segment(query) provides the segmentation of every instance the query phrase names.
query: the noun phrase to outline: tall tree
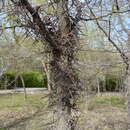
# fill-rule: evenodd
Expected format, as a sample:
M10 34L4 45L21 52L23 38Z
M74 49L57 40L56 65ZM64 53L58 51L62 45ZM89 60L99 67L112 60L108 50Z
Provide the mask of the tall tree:
M123 23L127 21L122 20L122 19L121 15L118 15L118 20L119 18L118 22L119 20L119 25L121 26L121 30L127 34L127 38L126 45L127 43L127 48L128 54L127 52L128 59L128 63L130 67L130 30L129 31L130 27L129 29L126 25L128 24L124 23L126 24ZM127 89L128 97L128 129L130 129L130 68L129 66L128 68L127 72L128 70L126 77L126 82L125 80ZM130 18L130 12L129 12L127 17ZM129 8L130 6L130 1L128 6Z
M13 14L11 14L15 20L16 22L18 19L21 24L20 26L22 27L24 26L27 31L32 34L33 31L36 36L37 36L38 40L42 40L42 43L46 43L45 47L45 51L50 53L51 54L51 58L49 62L50 73L51 85L51 89L50 93L51 97L51 103L49 104L56 104L58 112L57 113L59 121L56 130L73 130L75 127L76 121L74 117L72 115L72 109L76 108L75 107L75 104L76 98L79 93L81 89L81 85L77 74L73 65L74 63L76 50L78 49L79 45L78 35L77 30L78 17L79 17L81 11L78 2L71 1L65 0L60 0L54 1L48 4L54 5L50 9L53 10L46 15L43 14L41 17L40 11L43 9L42 5L35 7L34 8L28 0L22 0L14 1L16 0L11 0L15 7L13 10ZM69 8L76 5L77 4L75 11L76 11L75 16L71 17ZM14 28L17 26L13 24ZM24 18L21 21L20 18Z
M12 3L7 8L9 8L13 11L7 11L8 15L4 15L2 17L9 16L8 21L14 21L10 22L6 25L11 25L11 27L5 26L4 25L4 29L8 29L12 28L17 31L16 27L24 28L27 36L35 36L37 40L40 40L45 46L45 52L50 54L49 60L50 78L51 84L50 82L51 92L50 90L51 99L50 97L51 105L56 104L57 108L58 118L59 119L56 130L74 130L76 123L76 119L73 115L72 110L76 108L76 101L80 91L83 90L77 73L74 65L76 60L76 56L75 55L80 45L78 34L79 29L78 25L80 21L96 21L98 27L102 30L106 37L108 37L110 41L119 52L123 58L126 63L126 56L122 53L118 47L109 37L110 29L108 33L101 28L100 23L108 21L110 17L114 14L127 12L127 10L119 11L115 10L115 6L111 8L108 3L111 3L111 0L84 0L86 1L78 0L55 0L45 1L43 0L43 4L36 6L35 7L35 3L31 4L28 0L11 0Z

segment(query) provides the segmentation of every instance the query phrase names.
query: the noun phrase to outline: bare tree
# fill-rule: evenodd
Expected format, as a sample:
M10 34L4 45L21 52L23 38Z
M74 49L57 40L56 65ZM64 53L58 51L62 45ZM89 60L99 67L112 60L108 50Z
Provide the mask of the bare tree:
M120 26L121 24L122 31L126 33L128 38L127 39L126 44L127 42L127 51L128 51L127 55L129 60L128 59L129 66L130 64L130 30L125 26L121 16L119 14L118 16ZM128 129L130 129L130 68L128 68L128 72L126 76L126 82L125 80L126 84L128 97ZM128 13L128 17L130 17L130 13ZM129 6L130 8L130 4L129 2Z
M36 6L28 1L30 0L11 0L10 6L10 10L7 11L8 16L14 16L9 19L13 21L14 25L4 27L4 29L9 29L13 28L17 32L16 27L23 28L27 36L31 36L36 38L36 39L41 41L45 45L44 52L50 54L49 64L50 78L50 89L51 87L50 96L50 101L51 101L50 105L56 105L57 109L58 120L56 130L74 130L76 125L77 120L73 113L73 110L76 109L76 102L82 89L82 86L78 76L78 74L74 65L76 62L76 53L80 47L79 36L79 25L81 20L86 22L91 21L95 21L97 25L102 31L108 39L111 42L121 55L126 65L128 61L127 57L113 41L110 36L110 28L108 33L102 27L98 21L109 21L108 18L112 16L113 14L124 13L128 12L128 10L124 10L118 11L118 7L117 5L113 7L117 7L116 11L112 8L110 12L108 4L111 1L101 0L97 0L99 1L94 0L90 1L91 0L86 0L83 2L79 0L58 0L43 2L43 4ZM48 11L49 7L52 11ZM110 26L110 22L109 23L109 28ZM107 20L103 19L107 18Z
M15 7L12 12L19 18L23 18L22 25L19 26L25 26L25 28L28 32L26 33L32 34L32 31L36 36L36 37L44 43L46 43L45 47L45 51L50 51L51 56L51 60L49 62L51 85L51 100L52 104L56 104L57 105L58 115L59 121L56 129L59 130L73 130L75 126L76 122L74 121L76 121L72 115L72 109L74 109L76 104L76 98L79 93L81 89L81 85L77 74L73 65L75 61L75 54L78 48L79 44L77 32L78 15L79 16L81 11L78 2L73 3L73 1L64 0L56 1L52 2L54 3L48 3L53 5L52 8L54 9L53 14L42 15L42 18L39 10L43 10L42 5L38 7L34 7L27 1L29 0L21 0L17 1L11 0ZM70 6L74 6L77 4L78 5L75 10L76 11L75 18L71 17L69 12L72 7ZM45 11L41 12L45 14ZM15 29L16 25L14 25Z
M130 38L130 32L127 26L127 23L124 24L122 17L123 16L125 16L121 13L123 13L122 8L123 6L127 7L127 14L125 14L126 18L125 19L129 18L130 16L130 11L129 9L130 5L130 1L121 0L123 1L121 1L116 0L112 1L112 4L110 4L112 11L113 12L108 14L110 14L109 17L104 15L106 18L105 20L106 24L104 28L102 25L103 23L104 25L103 19L100 17L97 18L97 14L94 8L93 7L88 5L88 7L92 16L95 20L95 22L97 26L104 34L108 39L108 40L116 49L119 53L122 58L123 62L126 67L124 74L126 74L121 78L123 78L127 85L128 97L128 129L130 129L130 85L129 87L130 81L130 63L129 58L130 60L130 53L129 55L130 49L130 42L129 44ZM125 41L127 44L127 52L129 53L125 53L119 46L116 42L117 42L114 38L115 34L119 33L119 31L118 31L114 34L112 34L112 29L116 29L112 26L116 26L115 25L112 21L112 18L115 13L118 15L113 17L116 19L116 18L118 19L118 23L121 27L121 31L120 31L122 35L121 37L123 37L123 33L124 31L127 35L127 42L125 39ZM121 41L120 37L118 41L121 42ZM106 3L108 2L109 5L109 1L106 2ZM102 9L105 7L101 7ZM100 4L103 4L103 0L102 3ZM125 46L125 42L124 45L122 46ZM116 37L117 39L117 34Z

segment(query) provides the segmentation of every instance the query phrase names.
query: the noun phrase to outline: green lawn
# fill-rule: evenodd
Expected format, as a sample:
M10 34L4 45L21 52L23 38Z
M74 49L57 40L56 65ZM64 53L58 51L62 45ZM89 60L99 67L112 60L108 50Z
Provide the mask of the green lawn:
M18 109L16 108L28 107L30 106L35 107L39 107L43 104L44 104L43 100L42 96L43 98L43 94L33 94L27 95L27 99L26 100L24 94L9 94L7 95L0 95L0 110L6 108L10 108L10 109L14 108Z
M17 123L17 127L19 125L19 121L22 121L27 119L30 123L29 124L27 123L30 128L34 127L34 129L32 130L36 130L40 127L40 123L42 124L46 124L44 121L48 122L48 118L51 119L51 112L48 113L49 109L47 106L47 100L43 97L46 95L42 94L31 94L27 95L27 99L25 100L24 94L10 94L6 95L0 95L0 124L2 124L2 122L7 122L7 126L9 126L9 124L15 124L14 127ZM111 125L113 122L113 125L120 124L116 126L113 126L119 130L126 130L126 123L121 124L123 121L126 122L127 115L126 112L126 106L127 106L125 98L110 96L112 97L106 97L100 96L102 97L98 97L94 96L96 97L92 97L88 103L88 108L85 103L80 103L79 106L81 107L82 115L80 118L79 123L87 126L84 127L90 126L90 129L87 128L87 130L94 130L96 129L92 127L102 126L100 130L104 130L104 123L109 121ZM5 126L1 125L0 130L4 130ZM111 129L108 122L108 126L106 123L106 125L109 129L107 130L111 130ZM35 113L40 110L40 114L35 114ZM121 129L117 127L120 125ZM43 129L38 129L38 130L42 130ZM29 116L29 121L28 119Z
M37 111L41 110L46 107L47 101L45 98L42 98L46 95L42 94L29 94L27 95L27 99L25 99L25 95L23 94L8 94L4 95L5 94L1 95L0 96L0 130L6 130L2 127L4 126L3 124L4 122L8 122L8 124L13 123L14 121L14 123L22 119L25 119L34 115Z
M111 104L117 106L125 106L126 105L125 101L126 102L124 98L114 97L96 97L94 101L96 104Z
M100 96L98 97L94 97L91 99L90 99L88 107L89 111L90 110L97 108L95 109L99 108L110 107L115 107L121 109L119 108L123 109L122 108L125 109L126 109L127 105L127 103L125 102L127 102L126 98L113 96L109 97L108 95L108 97Z
M20 109L32 108L36 109L34 108L39 108L43 106L47 103L47 99L46 101L43 97L45 95L41 94L31 94L27 95L27 99L26 100L24 94L8 94L6 95L0 95L0 110L7 109L13 110L14 108L15 110ZM90 104L91 106L91 104L95 106L110 105L118 107L125 107L127 106L126 101L126 99L112 96L113 97L104 97L100 96L102 97L95 97L91 100Z

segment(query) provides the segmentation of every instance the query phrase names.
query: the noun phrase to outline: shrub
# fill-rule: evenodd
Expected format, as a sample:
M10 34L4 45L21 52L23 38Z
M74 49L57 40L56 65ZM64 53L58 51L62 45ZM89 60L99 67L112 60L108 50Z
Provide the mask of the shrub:
M116 76L107 75L106 78L106 91L119 91L121 88L121 78L120 78ZM120 82L120 83L119 84L119 82Z
M122 88L123 78L122 80L119 76L109 75L107 74L105 77L105 81L101 80L100 81L100 91L110 91L111 92L116 91L120 91Z
M45 87L46 83L45 85L45 79L41 73L37 72L25 72L21 74L24 80L25 86L26 87L31 88L32 87L37 88L41 87ZM19 78L18 83L19 87L23 87L22 84L21 80Z
M24 72L22 73L21 74L22 78L23 77L25 85L25 87L30 88L35 87L33 88L46 87L47 85L47 81L46 76L42 74L39 72ZM6 81L8 85L7 88L7 89L11 89L15 87L16 84L16 87L21 87L21 88L23 87L20 77L18 77L18 78L15 83L15 78L17 74L18 73L10 72L6 72L2 77L0 81L0 85L1 83L0 87L1 89L5 88L3 86L5 85L3 85Z
M13 72L7 72L3 74L0 81L0 85L1 89L8 88L6 89L10 89L14 88L15 84L15 75L17 75Z

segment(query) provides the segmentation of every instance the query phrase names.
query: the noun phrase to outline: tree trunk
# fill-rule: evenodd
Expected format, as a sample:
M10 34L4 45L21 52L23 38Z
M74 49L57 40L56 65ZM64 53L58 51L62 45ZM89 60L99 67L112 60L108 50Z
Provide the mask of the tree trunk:
M128 59L128 63L129 67L127 71L128 71L128 74L125 76L127 76L126 81L127 92L128 100L128 130L130 130L130 32L126 27L123 22L123 20L120 14L118 14L118 16L119 20L118 20L121 26L123 31L128 35L127 45L128 51L128 57L127 55ZM128 5L130 8L130 1ZM130 13L128 13L129 15L130 18Z
M21 80L24 91L24 95L26 101L27 99L27 94L25 84L24 80L22 75L20 74L19 76Z
M127 86L128 100L128 130L130 130L130 67L129 68L127 78ZM128 44L127 42L128 48L128 52L130 52L130 30L128 33ZM129 60L130 60L130 53L128 56ZM130 65L130 61L129 61L129 65Z
M96 80L97 78L96 84L97 82L97 86L98 94L96 95L100 96L100 89L99 78L97 76Z
M77 47L77 38L74 33L73 33L71 28L72 28L68 10L68 0L59 0L57 4L57 13L59 17L59 25L58 23L59 29L59 34L57 39L58 39L56 44L58 44L58 48L53 48L52 51L52 58L50 64L51 77L50 75L52 86L51 84L53 91L53 102L56 102L58 109L57 107L58 123L56 129L57 130L74 130L75 126L75 120L73 116L72 115L72 109L74 108L75 104L75 96L77 96L79 88L79 81L78 76L73 65L75 48Z
M74 118L72 116L72 109L75 103L70 101L74 101L74 98L76 94L76 89L78 85L76 82L77 81L78 83L78 79L73 67L72 64L68 64L68 62L64 59L60 58L63 56L61 55L57 55L57 53L53 53L54 58L53 56L51 63L50 62L51 70L51 75L52 87L54 96L52 98L53 101L51 102L57 104L57 113L58 123L56 129L57 130L74 130L75 122ZM66 58L68 58L67 56Z
M63 109L59 107L58 110L59 108L59 113L58 111L59 115L59 122L58 122L56 130L73 130L74 128L72 126L71 121L70 123L71 119L71 109L68 107L64 108L64 110L61 110ZM61 117L61 115L62 115L62 116Z
M52 105L56 105L57 107L58 122L56 130L74 130L75 126L75 117L72 116L72 109L74 109L76 105L77 96L78 96L81 89L81 85L77 74L73 65L75 62L75 53L77 50L79 46L78 42L76 25L78 21L76 16L74 16L75 18L70 17L69 13L70 13L68 8L69 4L71 4L69 0L54 0L54 1L57 6L56 13L54 16L57 17L57 22L56 27L51 26L52 28L47 27L47 23L43 22L37 10L31 6L28 0L20 0L20 6L21 6L29 12L32 17L33 23L35 23L35 29L33 26L32 28L38 36L38 38L40 34L40 38L43 43L43 41L47 42L47 44L48 48L44 50L49 50L49 53L51 53L50 61L49 65L50 73L49 77L51 82L50 83L50 100ZM79 16L79 10L77 15ZM49 21L49 23L52 22L53 21Z
M51 86L50 75L48 62L50 61L47 61L47 63L43 62L42 61L43 68L47 78L47 86L49 93L51 90ZM46 60L45 59L45 61L46 61Z
M128 97L128 130L130 130L130 75L128 75L127 80L127 85Z
M103 92L106 92L106 85L107 79L106 81L106 76L107 75L103 76Z

